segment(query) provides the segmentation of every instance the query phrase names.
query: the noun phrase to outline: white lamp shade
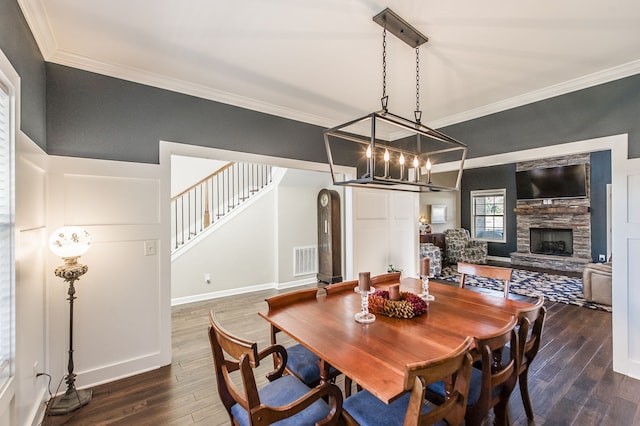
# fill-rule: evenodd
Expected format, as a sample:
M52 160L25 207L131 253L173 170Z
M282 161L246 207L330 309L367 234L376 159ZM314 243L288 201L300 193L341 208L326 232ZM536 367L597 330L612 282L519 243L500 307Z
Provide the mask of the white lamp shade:
M76 226L68 226L60 228L53 232L49 240L49 246L53 253L62 258L73 258L78 257L87 252L92 241L89 233L84 228Z

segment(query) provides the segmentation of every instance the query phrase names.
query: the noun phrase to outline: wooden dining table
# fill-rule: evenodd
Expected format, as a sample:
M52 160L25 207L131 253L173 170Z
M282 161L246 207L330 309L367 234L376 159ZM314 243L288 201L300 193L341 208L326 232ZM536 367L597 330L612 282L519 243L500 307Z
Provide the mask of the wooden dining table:
M356 322L354 316L361 308L361 294L349 290L327 295L320 295L314 300L302 301L270 310L266 313L259 313L262 317L319 356L321 360L336 368L385 403L389 403L404 393L404 377L406 364L435 359L448 354L460 345L467 336L482 337L490 335L503 329L520 309L531 307L530 303L520 300L505 299L501 293L487 294L432 281L429 288L435 300L429 302L427 313L410 319L393 318L378 314L374 322L367 324ZM414 278L405 278L400 281L400 292L421 293L421 280Z

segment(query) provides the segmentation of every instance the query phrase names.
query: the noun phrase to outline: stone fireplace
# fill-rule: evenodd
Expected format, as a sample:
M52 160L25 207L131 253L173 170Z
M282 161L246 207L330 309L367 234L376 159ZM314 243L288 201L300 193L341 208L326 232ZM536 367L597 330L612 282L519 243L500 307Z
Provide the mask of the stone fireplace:
M581 272L586 264L591 261L591 223L589 189L587 198L540 200L518 200L515 211L517 226L517 251L511 254L511 261L514 266L528 266L563 271ZM586 163L588 168L590 157L588 153L565 157L517 163L517 170L524 170L561 165Z

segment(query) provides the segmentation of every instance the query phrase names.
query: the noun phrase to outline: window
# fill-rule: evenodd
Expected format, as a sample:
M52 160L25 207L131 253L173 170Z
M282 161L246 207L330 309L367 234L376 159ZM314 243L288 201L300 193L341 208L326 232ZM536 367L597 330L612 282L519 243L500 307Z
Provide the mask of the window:
M14 313L15 299L14 295L15 281L13 244L14 218L14 184L13 135L13 122L10 91L3 83L0 73L0 395L5 389L13 373L15 338L15 317Z
M494 190L471 191L471 207L472 238L474 239L497 242L506 242L505 227L505 207L506 189L496 189Z

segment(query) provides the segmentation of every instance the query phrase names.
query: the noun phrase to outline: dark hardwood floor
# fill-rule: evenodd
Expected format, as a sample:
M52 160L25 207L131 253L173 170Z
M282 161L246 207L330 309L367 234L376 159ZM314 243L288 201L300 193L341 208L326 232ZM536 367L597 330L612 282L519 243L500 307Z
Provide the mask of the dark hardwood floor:
M264 298L274 295L277 291L264 291L173 307L173 362L169 366L96 387L90 404L66 416L45 417L43 425L228 425L229 419L218 397L207 334L209 309L216 311L221 322L229 331L258 342L261 349L268 344L269 330L267 323L256 314L267 309ZM541 349L532 367L529 378L529 386L538 425L640 425L640 381L612 372L611 314L558 303L546 302L548 311ZM526 425L527 421L517 387L510 401L510 415L513 425ZM270 367L268 361L260 366L257 378L264 383L264 374ZM286 335L279 340L286 344Z

